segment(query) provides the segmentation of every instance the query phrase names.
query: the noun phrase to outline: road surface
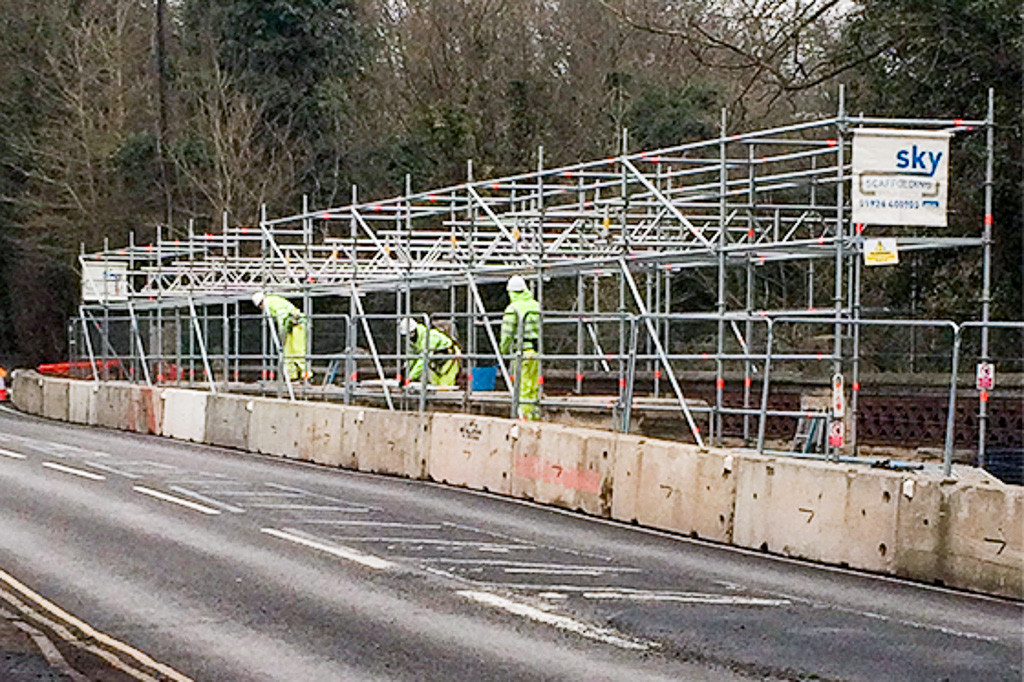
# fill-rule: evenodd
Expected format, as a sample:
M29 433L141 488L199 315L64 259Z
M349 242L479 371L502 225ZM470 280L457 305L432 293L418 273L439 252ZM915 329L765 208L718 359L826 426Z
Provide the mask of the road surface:
M105 657L124 679L213 680L722 680L737 679L912 680L1021 680L1022 604L845 571L710 544L432 483L350 472L146 436L51 422L2 408L0 412L0 592L50 626L51 637Z

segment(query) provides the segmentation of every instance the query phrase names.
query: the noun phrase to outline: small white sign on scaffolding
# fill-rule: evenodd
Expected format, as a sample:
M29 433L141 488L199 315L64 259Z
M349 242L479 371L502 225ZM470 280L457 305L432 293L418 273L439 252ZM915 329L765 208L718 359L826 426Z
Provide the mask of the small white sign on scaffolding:
M944 131L882 129L863 128L854 130L852 161L853 178L851 198L853 222L868 225L945 227L947 223L948 161L950 133Z
M127 279L127 265L123 263L83 263L82 278L82 301L87 302L122 302L128 300Z

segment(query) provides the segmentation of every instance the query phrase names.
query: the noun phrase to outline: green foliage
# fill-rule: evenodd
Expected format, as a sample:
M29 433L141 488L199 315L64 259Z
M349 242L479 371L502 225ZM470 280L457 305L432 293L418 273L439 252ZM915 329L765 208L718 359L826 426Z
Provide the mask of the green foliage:
M631 146L642 149L653 149L677 145L687 141L705 139L716 135L718 129L712 122L717 120L719 107L714 93L710 88L694 85L663 89L653 84L641 90L626 114L626 125L630 132Z
M989 88L994 89L996 122L993 245L993 318L1020 319L1023 314L1024 258L1021 188L1024 184L1024 117L1021 103L1024 61L1024 13L1018 0L860 0L844 35L847 55L867 46L889 44L889 49L859 67L851 98L856 109L884 115L961 118L985 118ZM977 317L980 277L976 252L966 253L946 252L915 261L935 293L927 298L929 312L936 316ZM959 234L979 234L982 221L985 143L982 134L957 139L960 157L971 156L972 173L961 167L951 168L951 175L964 191L951 201L951 232ZM896 300L906 296L906 288L896 285L892 292Z

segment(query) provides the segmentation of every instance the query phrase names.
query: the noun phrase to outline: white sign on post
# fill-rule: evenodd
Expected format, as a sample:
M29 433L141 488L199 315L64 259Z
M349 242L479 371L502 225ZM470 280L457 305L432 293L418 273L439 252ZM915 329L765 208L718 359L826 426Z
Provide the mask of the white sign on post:
M995 381L995 368L993 363L978 363L976 369L976 388L980 391L993 389Z
M123 301L128 301L127 276L127 265L123 263L83 263L82 278L82 300L86 302L100 302Z
M931 131L863 128L854 130L852 162L853 178L851 198L853 223L896 226L924 226L945 227L947 223L947 209L949 133L944 131Z
M844 381L842 374L834 374L832 381L832 409L833 417L837 419L843 418L845 414Z

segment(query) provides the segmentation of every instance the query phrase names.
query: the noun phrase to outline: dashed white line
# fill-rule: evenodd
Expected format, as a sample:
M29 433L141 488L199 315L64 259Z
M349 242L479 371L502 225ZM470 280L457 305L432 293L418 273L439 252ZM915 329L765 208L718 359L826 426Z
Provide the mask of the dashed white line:
M0 449L0 455L10 458L15 459L27 459L26 455L19 453L3 449Z
M244 513L245 509L226 503L217 500L206 496L200 493L183 487L173 485L168 487L173 491L192 497L206 503L233 513Z
M393 568L394 564L383 558L363 553L353 549L337 545L331 545L288 532L271 528L262 528L260 532L301 545L322 551L336 557L351 561L377 570Z
M62 465L50 462L44 462L41 466L54 470L92 480L101 481L106 479L105 476L91 472Z
M631 639L614 630L590 625L577 620L505 598L492 593L466 590L457 592L462 596L482 604L504 610L514 615L520 616L595 640L626 649L643 651L657 648L658 644L652 641Z
M147 495L165 501L180 505L208 515L220 515L220 510L209 507L181 498L166 494L166 493L141 486L134 486L133 490L142 494Z

